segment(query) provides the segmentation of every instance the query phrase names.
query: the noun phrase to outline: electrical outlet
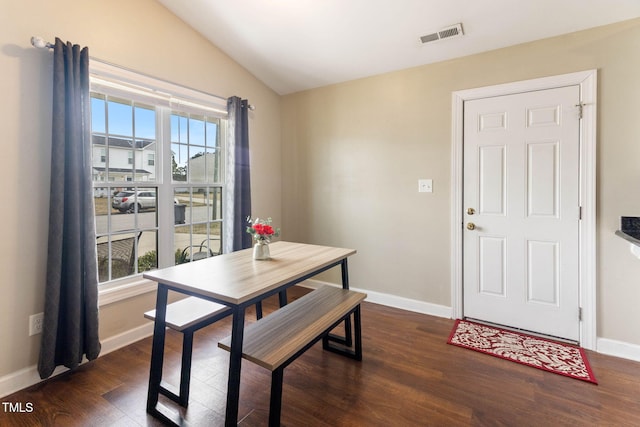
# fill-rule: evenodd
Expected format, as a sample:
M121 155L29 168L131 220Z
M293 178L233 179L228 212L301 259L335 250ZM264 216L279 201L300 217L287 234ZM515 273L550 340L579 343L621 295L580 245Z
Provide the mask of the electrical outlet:
M418 191L421 192L427 192L431 193L433 190L433 180L431 179L419 179L418 182Z
M44 313L40 313L29 316L29 336L31 336L42 333L43 321L43 319Z

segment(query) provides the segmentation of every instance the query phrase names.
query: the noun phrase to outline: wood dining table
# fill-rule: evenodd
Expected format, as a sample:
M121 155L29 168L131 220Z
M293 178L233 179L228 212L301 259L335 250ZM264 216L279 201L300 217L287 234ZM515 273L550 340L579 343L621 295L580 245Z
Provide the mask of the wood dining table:
M158 397L161 383L165 335L165 322L168 290L201 298L228 306L232 311L232 324L225 422L225 426L236 426L238 419L244 324L246 308L276 294L280 294L282 305L286 289L329 269L341 266L342 288L349 289L347 258L357 252L352 249L280 241L270 244L271 259L265 260L253 260L252 249L246 249L193 262L144 273L144 277L158 284L147 403L147 412L166 421L177 422L158 409ZM350 336L349 323L345 321L345 337Z

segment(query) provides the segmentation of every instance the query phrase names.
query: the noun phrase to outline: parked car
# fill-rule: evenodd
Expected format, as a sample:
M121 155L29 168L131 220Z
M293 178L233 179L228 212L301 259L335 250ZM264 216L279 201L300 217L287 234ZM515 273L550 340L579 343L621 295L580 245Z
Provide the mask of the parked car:
M136 207L139 212L145 209L156 209L156 191L138 191L137 194L133 191L121 191L114 196L112 202L112 207L123 213L131 213L135 212Z

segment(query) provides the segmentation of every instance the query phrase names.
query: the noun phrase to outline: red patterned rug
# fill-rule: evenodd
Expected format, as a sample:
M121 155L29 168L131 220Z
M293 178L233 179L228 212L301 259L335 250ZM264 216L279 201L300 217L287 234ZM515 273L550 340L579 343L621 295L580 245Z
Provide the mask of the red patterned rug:
M597 384L583 348L578 347L541 338L463 320L457 320L447 342L449 344L469 349L564 376Z

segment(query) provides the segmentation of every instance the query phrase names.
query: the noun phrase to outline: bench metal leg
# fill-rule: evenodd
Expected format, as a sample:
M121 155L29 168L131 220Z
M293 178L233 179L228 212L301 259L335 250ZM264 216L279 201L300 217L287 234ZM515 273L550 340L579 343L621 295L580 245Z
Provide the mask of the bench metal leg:
M284 368L288 365L318 340L313 340L312 342L290 358L276 369L272 373L269 416L269 427L275 427L280 426ZM350 318L353 313L354 321L353 337L349 336L350 340L353 339L353 349L331 345L329 335L325 334L322 338L323 344L323 349L360 361L362 360L361 314L361 307L359 303L346 317L349 321L349 325L351 325Z
M352 330L351 317L347 316L344 320L344 328L345 332L344 336L340 336L335 334L328 334L327 337L328 340L342 345L350 348L353 344L352 337L353 333Z
M344 328L345 332L344 337L338 336L340 335L330 334L327 336L329 340L337 343L347 347L351 347L353 345L352 340L352 330L351 317L347 316L344 321ZM348 268L347 259L345 258L341 263L341 269L342 289L349 289L349 283Z
M283 378L284 368L278 368L272 372L272 376L270 400L269 421L269 427L276 427L280 426L281 410L282 400Z
M339 354L361 361L362 357L361 326L361 317L360 304L352 311L354 319L354 330L351 329L351 312L345 319L345 329L347 329L347 325L348 323L349 335L344 338L330 334L326 334L322 339L323 345L323 349L329 351ZM340 346L333 345L331 344L336 342ZM355 345L353 345L353 341L355 338Z
M354 332L355 336L355 359L361 362L362 358L362 347L361 324L361 307L359 304L354 312L354 323L355 328Z

